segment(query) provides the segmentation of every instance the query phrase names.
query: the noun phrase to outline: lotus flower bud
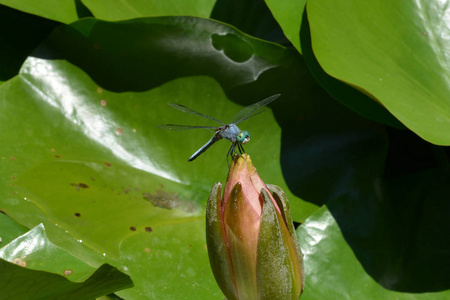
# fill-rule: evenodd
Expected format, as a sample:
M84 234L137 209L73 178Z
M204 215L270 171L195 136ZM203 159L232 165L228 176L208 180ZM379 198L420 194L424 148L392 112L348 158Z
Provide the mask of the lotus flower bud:
M256 171L249 156L245 154L233 158L222 198L222 186L220 182L215 184L212 189L207 203L206 222L206 237L210 264L217 283L228 300L278 299L282 300L293 299L298 300L303 290L304 282L303 259L300 247L290 214L288 202L285 194L279 187L271 185L265 185Z

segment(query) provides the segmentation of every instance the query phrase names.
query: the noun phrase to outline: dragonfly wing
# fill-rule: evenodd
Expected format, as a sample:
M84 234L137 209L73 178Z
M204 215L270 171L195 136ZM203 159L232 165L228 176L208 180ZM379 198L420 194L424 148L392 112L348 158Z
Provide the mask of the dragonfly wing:
M222 139L222 137L220 133L220 131L217 131L211 139L204 145L193 154L192 155L189 159L188 161L190 162L194 160L204 152L216 142L221 139Z
M259 109L267 105L277 99L280 95L281 94L276 94L258 102L248 106L244 108L235 115L232 119L230 123L235 124L239 123L255 115L254 113Z
M219 120L209 116L203 114L189 108L183 105L171 103L167 104L176 109L180 111L203 117L217 122L223 125L227 125L226 124Z
M218 128L219 127L211 126L195 126L185 125L167 124L163 124L165 125L160 125L156 127L160 128L175 131L187 130L194 129L202 129L217 130Z

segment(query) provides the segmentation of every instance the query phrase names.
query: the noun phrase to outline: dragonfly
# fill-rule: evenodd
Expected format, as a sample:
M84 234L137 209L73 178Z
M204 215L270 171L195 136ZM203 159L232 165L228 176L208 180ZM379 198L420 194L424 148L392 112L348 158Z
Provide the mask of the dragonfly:
M215 131L215 132L211 139L194 153L191 156L188 161L190 162L194 160L198 157L219 140L224 139L229 140L232 144L227 153L227 164L228 162L228 157L236 154L236 147L240 154L245 153L243 145L250 141L250 135L248 131L241 131L236 125L240 123L265 111L265 110L257 111L261 108L269 104L278 98L281 94L276 94L258 102L248 106L239 111L231 120L229 124L227 124L215 118L206 115L189 108L181 104L169 103L171 107L179 111L199 116L219 123L222 126L195 126L187 125L165 124L157 127L174 131L196 129L207 129Z

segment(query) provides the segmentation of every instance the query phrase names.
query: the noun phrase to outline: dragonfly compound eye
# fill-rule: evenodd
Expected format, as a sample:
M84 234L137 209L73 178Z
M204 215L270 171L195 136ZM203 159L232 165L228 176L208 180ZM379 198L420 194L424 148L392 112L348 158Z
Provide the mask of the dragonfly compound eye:
M250 142L250 135L248 131L241 131L237 136L237 141L242 144L244 144L248 142L249 140Z

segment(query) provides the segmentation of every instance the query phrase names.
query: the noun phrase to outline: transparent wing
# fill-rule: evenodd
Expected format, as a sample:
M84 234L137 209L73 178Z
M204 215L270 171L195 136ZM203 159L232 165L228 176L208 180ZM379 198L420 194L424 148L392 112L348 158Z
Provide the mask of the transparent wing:
M202 129L217 130L218 128L219 127L209 126L197 126L183 125L167 124L163 124L165 125L160 125L156 127L160 128L175 131L187 130L194 129Z
M260 113L262 112L254 113L259 109L267 105L277 99L280 95L281 94L276 94L258 102L248 106L244 108L235 115L232 119L230 123L235 124L239 123L243 121Z
M180 111L203 117L217 122L223 125L227 125L221 121L209 116L203 114L193 110L183 105L171 103L168 103L168 105L169 105L175 109L176 109Z

